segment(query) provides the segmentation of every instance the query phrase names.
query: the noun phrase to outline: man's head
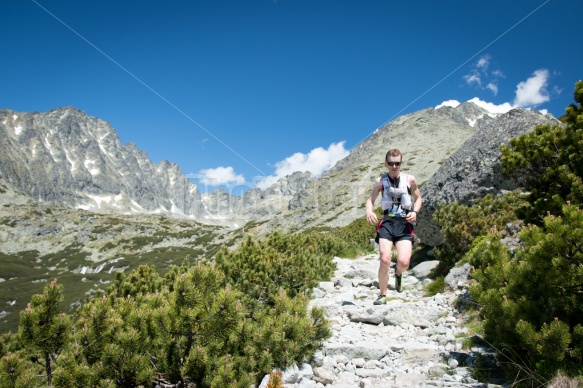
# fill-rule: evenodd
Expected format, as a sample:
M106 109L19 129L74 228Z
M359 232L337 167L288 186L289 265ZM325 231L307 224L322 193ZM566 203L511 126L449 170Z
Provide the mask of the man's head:
M389 160L402 162L402 155L399 149L391 149L386 153L385 160L387 163ZM398 160L396 159L394 158L398 158Z
M396 177L399 171L402 160L402 156L401 152L397 149L391 149L386 153L385 160L385 164L392 176Z

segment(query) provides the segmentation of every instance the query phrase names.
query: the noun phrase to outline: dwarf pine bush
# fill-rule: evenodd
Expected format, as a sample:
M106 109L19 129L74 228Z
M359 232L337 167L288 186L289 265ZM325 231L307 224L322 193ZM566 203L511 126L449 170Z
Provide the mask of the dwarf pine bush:
M46 286L43 294L34 296L28 308L21 313L21 326L18 336L5 335L0 342L0 382L7 387L35 387L44 384L57 387L130 387L149 386L157 374L174 383L192 383L200 387L249 387L275 368L284 369L291 364L304 362L320 348L324 339L330 336L329 325L319 307L308 310L308 291L320 280L328 279L334 268L332 256L346 247L339 239L313 234L301 234L294 237L274 234L262 241L249 239L235 251L222 250L213 265L199 262L192 265L186 260L179 266L172 266L164 276L157 273L154 266L141 266L127 274L119 273L111 286L99 297L88 297L73 317L58 312L58 305L62 299L62 286L55 281Z
M279 292L282 287L290 297L294 297L301 293L310 291L321 280L329 279L335 267L332 261L333 255L343 250L345 246L341 241L328 235L315 233L295 235L285 235L275 232L264 241L258 241L248 237L239 249L232 251L224 248L216 255L215 260L216 267L225 274L228 283L232 284L244 294L251 304L273 304L274 298Z
M500 352L510 376L528 379L528 384L543 385L561 369L572 376L583 375L583 251L580 244L583 239L583 211L571 205L565 205L562 211L564 217L548 216L544 218L544 227L531 225L519 233L524 245L513 253L494 235L477 240L465 258L477 269L471 274L478 282L470 288L470 296L479 303L484 321L485 336Z
M478 200L471 206L460 205L456 202L442 206L434 213L433 218L440 227L445 239L446 243L436 250L436 258L440 260L439 273L445 275L467 253L475 239L480 236L485 235L494 230L503 230L508 223L519 222L517 212L524 207L528 205L525 196L516 191L500 197L495 197L490 194Z
M459 260L468 261L474 269L471 276L477 281L470 287L470 294L479 307L479 313L483 320L485 339L497 348L500 363L516 386L543 387L559 372L572 377L583 375L583 214L580 208L583 201L583 81L578 81L575 90L576 105L569 105L562 120L564 125L538 126L530 133L511 139L509 146L502 146L502 169L521 183L526 194L515 193L499 198L486 197L469 206L454 204L444 206L435 213L434 218L441 227L447 242L436 255L450 267ZM526 225L519 234L521 246L511 251L501 240L503 227L506 223L519 221Z
M501 146L502 156L502 161L501 165L505 173L513 176L523 183L523 187L530 193L528 197L531 207L525 208L521 217L528 222L541 224L544 216L549 213L559 215L565 202L573 204L583 204L583 126L583 81L578 81L575 86L574 98L576 105L572 104L566 108L566 115L561 118L565 125L542 125L535 127L534 131L511 140L508 146Z

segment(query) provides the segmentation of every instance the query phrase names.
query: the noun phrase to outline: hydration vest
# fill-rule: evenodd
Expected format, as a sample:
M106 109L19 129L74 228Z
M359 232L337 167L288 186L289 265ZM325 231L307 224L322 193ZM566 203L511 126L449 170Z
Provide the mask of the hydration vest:
M406 173L401 172L399 178L399 183L398 187L391 185L390 179L388 173L382 176L381 180L382 186L382 190L381 205L382 209L386 215L401 217L405 217L407 212L413 208L412 199L410 193L410 189L408 186L408 177Z

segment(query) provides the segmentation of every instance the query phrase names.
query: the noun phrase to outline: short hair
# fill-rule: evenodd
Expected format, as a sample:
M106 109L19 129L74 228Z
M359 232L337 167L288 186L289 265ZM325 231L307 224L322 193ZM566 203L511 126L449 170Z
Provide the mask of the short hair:
M385 162L388 162L390 156L391 157L400 157L400 158L402 162L402 153L397 149L390 149L386 154L385 158Z

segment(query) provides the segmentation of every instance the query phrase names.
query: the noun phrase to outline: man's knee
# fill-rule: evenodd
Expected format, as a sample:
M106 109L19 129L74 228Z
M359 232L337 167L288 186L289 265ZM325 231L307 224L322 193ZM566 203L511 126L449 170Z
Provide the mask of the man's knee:
M388 268L389 265L390 267L391 259L391 254L385 254L387 255L382 255L380 256L380 260L381 268Z

